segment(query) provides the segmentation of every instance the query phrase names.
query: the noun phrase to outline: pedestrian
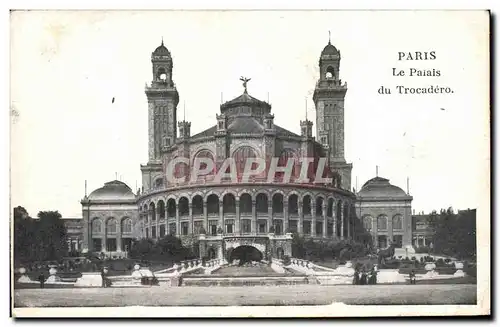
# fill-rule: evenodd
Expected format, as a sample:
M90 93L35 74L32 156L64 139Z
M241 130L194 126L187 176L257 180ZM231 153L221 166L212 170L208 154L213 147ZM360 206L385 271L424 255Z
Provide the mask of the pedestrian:
M353 284L354 285L358 285L359 283L359 270L357 267L354 273Z
M39 273L41 274L38 277L38 279L40 283L40 288L44 288L45 278L44 274L43 273Z
M416 284L416 275L414 271L415 270L411 270L411 271L409 275L410 280L410 284Z
M363 269L361 273L360 281L360 285L366 285L367 281L367 276L365 271L363 267Z
M104 269L101 269L102 286L104 288L106 287L105 278Z

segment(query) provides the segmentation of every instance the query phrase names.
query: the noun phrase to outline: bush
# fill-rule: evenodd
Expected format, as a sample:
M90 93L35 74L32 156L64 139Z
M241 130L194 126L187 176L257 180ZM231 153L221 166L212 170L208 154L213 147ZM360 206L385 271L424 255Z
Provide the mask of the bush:
M287 266L291 264L291 260L289 256L287 255L286 254L283 258L283 263L286 267Z
M422 247L417 247L415 250L416 253L430 253L430 248L426 246L420 246Z

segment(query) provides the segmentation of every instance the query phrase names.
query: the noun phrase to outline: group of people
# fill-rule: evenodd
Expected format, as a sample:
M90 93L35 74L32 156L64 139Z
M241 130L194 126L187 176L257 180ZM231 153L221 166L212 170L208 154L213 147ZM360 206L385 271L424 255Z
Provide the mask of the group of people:
M353 285L375 285L377 282L377 272L373 266L370 271L366 271L365 268L359 269L360 268L355 269L353 280Z

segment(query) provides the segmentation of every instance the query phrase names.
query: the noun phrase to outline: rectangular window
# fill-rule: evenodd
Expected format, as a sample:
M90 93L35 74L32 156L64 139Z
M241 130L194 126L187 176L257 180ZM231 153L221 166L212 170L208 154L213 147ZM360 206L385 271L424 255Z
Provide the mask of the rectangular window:
M148 238L149 238L149 228L146 228L145 231L145 237Z
M93 251L96 252L101 252L102 250L102 240L99 238L94 238L93 241Z
M309 221L303 221L303 234L308 235L312 234L311 233L311 222Z
M259 233L266 233L267 231L267 220L258 220L258 229Z
M273 232L277 235L282 235L283 233L283 221L281 220L274 220L274 225L275 231Z
M332 222L328 222L327 225L327 235L329 236L333 236L333 224Z
M122 245L121 249L126 252L130 251L132 244L132 239L130 238L123 238L122 241Z
M295 233L298 232L298 221L296 220L289 220L289 229L291 233Z
M152 226L151 229L151 236L152 238L156 238L156 226Z
M226 233L229 234L235 233L234 232L234 221L233 219L229 219L225 221Z
M203 227L203 221L194 221L194 233L195 235L199 235L201 230Z
M316 222L316 236L322 236L323 232L323 223L321 222Z
M189 222L183 222L182 221L181 226L182 235L188 235L189 233Z
M108 238L106 241L106 247L108 252L113 252L117 250L117 246L116 239L114 238Z
M161 238L165 236L165 225L163 224L161 225L160 226L160 236Z
M219 221L215 220L210 220L209 223L210 230L210 234L213 236L217 235L217 222Z
M177 234L176 227L176 223L170 223L169 226L169 235L175 235Z
M241 229L242 233L251 233L251 220L247 219L242 219L241 222Z

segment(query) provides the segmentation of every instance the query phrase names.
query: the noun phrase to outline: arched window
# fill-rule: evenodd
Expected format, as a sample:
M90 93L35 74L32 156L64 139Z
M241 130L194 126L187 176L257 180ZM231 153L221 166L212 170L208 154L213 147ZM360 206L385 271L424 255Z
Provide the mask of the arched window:
M278 162L277 166L280 167L287 167L287 164L290 159L293 163L291 165L292 168L290 180L294 180L296 177L298 169L297 168L299 164L298 160L294 151L290 149L284 149L281 153ZM286 172L276 172L275 176L279 180L280 180L284 177L285 173Z
M195 196L194 196L192 201L193 211L193 215L202 215L203 213L203 199L201 195L197 195Z
M150 203L149 209L151 217L152 222L153 221L156 221L156 208L154 203L152 203L154 202Z
M288 203L288 213L291 214L298 214L298 196L295 194L293 194L289 196Z
M248 146L243 146L234 151L233 156L238 177L242 176L245 168L246 162L248 158L257 158L256 152L252 147ZM255 162L252 167L252 169L255 169L257 165Z
M208 196L207 201L207 214L219 214L219 198L216 194L212 194Z
M323 216L323 199L322 197L318 197L316 200L316 206L315 215L321 217Z
M245 193L240 196L240 213L252 213L252 200L250 195L246 193Z
M273 195L272 202L273 214L279 213L283 213L283 195L279 193L277 193Z
M158 203L157 212L160 219L164 219L165 217L165 205L163 200L159 200Z
M201 151L197 152L193 161L192 167L195 167L195 165L199 165L199 170L204 170L207 168L207 164L204 162L197 162L197 158L199 160L203 158L208 160L212 162L214 167L211 172L210 172L205 175L210 175L214 174L215 170L215 165L213 153L208 150L199 150Z
M305 195L303 199L303 215L311 215L311 197L309 195Z
M102 233L102 224L101 220L96 218L92 222L92 233Z
M230 193L226 194L225 194L223 198L223 214L230 213L235 213L236 211L236 200L234 195Z
M331 197L328 201L327 212L327 217L333 217L334 201Z
M256 212L261 213L268 213L268 199L267 195L263 193L259 193L256 198Z
M170 198L167 202L167 217L170 218L176 218L176 204L174 199Z
M331 66L330 65L327 69L325 76L328 80L329 79L335 78L335 71L333 67Z
M366 231L371 231L372 227L372 217L370 216L365 216L363 219L363 226Z
M402 222L402 217L399 213L392 218L392 228L396 230L400 230L403 229Z
M179 215L181 216L185 216L189 215L189 202L187 198L185 197L181 197L179 200Z
M111 218L107 220L107 224L106 229L107 234L116 234L117 232L117 221L113 218Z
M132 220L129 218L124 218L122 221L122 233L132 233Z
M377 229L380 230L387 230L387 216L383 215L382 215L377 218Z

